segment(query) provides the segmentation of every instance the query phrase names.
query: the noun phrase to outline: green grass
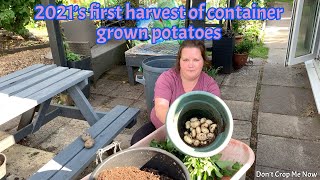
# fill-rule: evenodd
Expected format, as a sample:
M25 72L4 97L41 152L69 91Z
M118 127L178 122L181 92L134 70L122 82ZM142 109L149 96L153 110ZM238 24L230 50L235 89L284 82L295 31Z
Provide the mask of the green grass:
M261 43L256 45L255 46L252 50L249 55L252 58L259 58L266 59L268 58L269 48L264 45L264 44Z

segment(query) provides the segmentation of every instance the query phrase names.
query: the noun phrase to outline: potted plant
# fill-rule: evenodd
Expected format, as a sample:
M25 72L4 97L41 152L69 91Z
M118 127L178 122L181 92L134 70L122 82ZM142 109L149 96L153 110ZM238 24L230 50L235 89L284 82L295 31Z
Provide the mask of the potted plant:
M91 57L89 56L85 56L75 53L70 50L67 42L64 42L64 44L66 55L67 65L69 68L73 68L85 70L92 70L91 65ZM90 82L88 85L84 87L82 91L83 91L84 95L88 98L90 93Z
M236 45L240 43L243 39L244 36L242 30L243 32L243 27L242 29L244 21L240 20L233 20L232 22L233 30L235 33L235 43Z
M226 74L230 74L233 70L233 59L232 61L233 56L235 41L234 33L232 28L231 21L227 20L225 23L224 27L222 29L222 38L219 40L213 40L212 55L212 61L213 65L215 68L222 67L221 72Z
M245 65L246 65L249 54L249 52L253 49L254 45L253 41L247 38L244 38L243 41L236 45L235 45L233 61L234 63L234 67L235 69L239 69Z

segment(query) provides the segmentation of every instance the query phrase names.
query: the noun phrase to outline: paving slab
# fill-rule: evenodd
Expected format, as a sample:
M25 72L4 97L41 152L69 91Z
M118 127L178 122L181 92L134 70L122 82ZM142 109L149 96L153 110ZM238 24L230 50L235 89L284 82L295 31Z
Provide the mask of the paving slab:
M95 107L99 107L104 105L104 103L110 99L111 99L111 97L103 95L95 94L91 93L89 99L89 103L90 101L91 106Z
M118 65L110 69L107 73L109 76L109 74L112 75L120 75L125 76L129 75L127 73L127 69L125 65Z
M60 117L60 116L53 119L49 122L43 126L36 132L27 136L26 138L19 142L20 143L29 147L33 147L34 148L38 147L41 143L45 141L55 132L59 129L64 126L70 121L67 120L71 118Z
M311 88L307 72L304 66L288 67L271 65L267 63L264 67L263 77L262 80L262 84L267 85L276 85L283 86L296 87Z
M244 87L226 86L221 86L220 91L221 89L221 98L225 100L246 101L244 102L253 102L254 100L256 88L254 87Z
M251 121L252 115L253 106L253 102L234 101L229 100L224 100L224 101L227 105L232 113L233 119L238 120L242 120Z
M223 82L222 85L234 86L245 87L256 87L259 77L259 71L260 67L258 66L244 66L244 67L230 74L225 77Z
M16 144L2 152L6 155L7 159L7 173L9 173L12 175L8 177L11 178L25 179L29 177L35 172L39 169L51 159L54 157L54 153L47 152L37 149L24 146L17 144Z
M232 136L232 138L239 140L250 140L251 132L251 126L252 128L251 122L247 121L234 120L234 128Z
M221 86L224 79L226 75L224 74L219 74L214 78L216 82L217 82L219 86Z
M290 27L291 19L287 18L283 17L285 18L283 18L279 20L268 20L267 22L267 26L270 27L274 26L277 27Z
M87 122L79 120L75 120L73 119L67 123L49 136L46 140L40 144L39 144L37 148L50 152L52 152L56 154L72 142L79 136L89 128L89 126Z
M106 79L116 81L121 81L123 83L128 83L128 79L127 75L122 75L112 74L108 74L107 76L106 74Z
M247 66L262 66L266 61L266 59L258 58L250 58L251 64Z
M126 98L118 97L108 97L110 98L106 98L106 99L103 103L103 105L104 107L113 108L117 106L118 105L128 106L128 107L136 100Z
M258 116L258 125L257 132L260 134L271 135L275 136L288 137L302 139L316 140L320 140L320 118L318 117L310 118L312 117L302 117L283 115L268 113L262 113L260 112Z
M274 64L283 65L284 67L286 56L286 48L280 49L275 49L271 48L273 49L269 49L268 60L266 61L270 64Z
M132 86L126 83L127 84L121 84L123 85L119 86L115 89L109 93L108 94L109 96L116 97L121 97L131 99L138 99L140 97L144 90L144 86L140 84L139 84Z
M290 87L275 86L271 86L261 85L261 91L259 111L261 112L278 114L298 116L305 116L311 109L315 108L315 104L313 96L311 89L298 88Z
M111 92L118 88L119 86L123 84L122 82L118 81L114 81L106 79L99 79L95 86L92 86L91 89L91 93L102 95L108 96L110 93Z
M258 140L256 158L256 164L258 165L276 168L287 170L317 172L320 174L320 155L319 157L320 141L311 141L292 139L280 137L264 135L258 135Z
M22 116L19 116L1 125L0 126L0 131L2 131L6 132L11 133L16 131L16 127L17 127L20 121L20 117Z
M116 141L117 141L121 143L120 146L122 150L129 148L131 146L130 142L131 142L132 135L124 134L120 133L122 134L120 134L113 140Z
M147 105L145 100L135 100L135 102L130 105L130 107L137 108L141 110L142 111L147 111Z
M147 113L147 111L140 111L139 115L138 115L136 124L130 129L124 129L121 133L121 134L132 135L141 127L145 124L151 121L150 120L150 119Z

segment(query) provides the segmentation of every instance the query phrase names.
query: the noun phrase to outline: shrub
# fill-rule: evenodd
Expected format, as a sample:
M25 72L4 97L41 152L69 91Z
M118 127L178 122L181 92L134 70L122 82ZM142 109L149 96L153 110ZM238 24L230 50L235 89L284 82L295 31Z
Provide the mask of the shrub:
M254 45L253 41L246 38L245 37L243 41L236 45L235 44L235 48L234 52L240 54L244 54L248 53L253 49Z

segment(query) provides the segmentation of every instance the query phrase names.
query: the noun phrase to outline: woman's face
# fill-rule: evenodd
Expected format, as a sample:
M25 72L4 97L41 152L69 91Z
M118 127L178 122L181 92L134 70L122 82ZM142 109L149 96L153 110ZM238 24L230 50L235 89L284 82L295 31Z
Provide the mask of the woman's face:
M202 70L204 64L204 60L202 57L200 49L193 47L186 47L181 50L180 66L180 73L183 77L188 79L189 80L193 80L199 77Z

